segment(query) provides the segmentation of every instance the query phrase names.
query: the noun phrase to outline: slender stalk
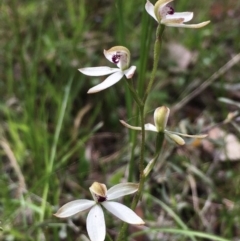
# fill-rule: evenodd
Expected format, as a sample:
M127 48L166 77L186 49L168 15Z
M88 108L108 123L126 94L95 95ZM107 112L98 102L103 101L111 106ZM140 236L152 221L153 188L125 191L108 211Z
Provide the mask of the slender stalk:
M154 46L154 58L153 67L151 75L150 80L147 87L143 100L144 104L146 100L148 96L148 95L150 92L155 78L158 65L158 60L159 60L162 43L162 37L165 27L165 25L158 25L156 32L156 38Z
M160 25L159 25L156 32L156 38L154 50L154 59L153 68L150 81L146 90L142 105L139 108L140 116L140 120L142 132L141 151L139 165L140 180L139 183L139 189L133 200L131 208L134 209L136 208L137 204L141 197L144 185L145 180L144 171L144 164L145 144L145 125L144 127L145 119L144 113L145 103L146 99L150 91L153 84L156 73L161 47L161 40L164 29L164 26ZM162 134L157 136L156 149L156 153L159 155L164 139ZM158 137L160 136L161 138Z
M134 152L135 154L135 148L137 144L137 133L135 132L133 132L133 139L131 143L131 156L129 161L128 172L128 182L133 182L134 175L135 171L134 172L135 168L135 160L134 156L135 158Z
M141 21L141 31L140 52L139 57L140 55L140 60L138 66L137 65L138 78L136 82L136 86L133 90L137 89L137 95L141 101L142 104L142 100L144 93L145 79L145 75L147 64L147 58L145 57L149 51L151 43L151 36L152 28L153 24L148 15L144 10L145 0L143 0L142 7L143 5L143 12L146 14L143 14ZM130 182L134 181L134 175L136 172L136 165L137 167L135 160L135 149L137 145L137 132L133 131L130 132L132 132L131 141L131 156L129 162L128 178L128 182ZM132 112L135 117L139 117L139 108L132 108ZM134 125L137 126L139 125L139 121L138 118L135 118ZM140 106L139 104L138 102L138 106Z
M133 131L130 132L132 133L130 142L131 144L131 156L129 161L128 174L128 182L132 182L134 178L134 174L136 165L135 161L135 157L134 152L135 154L135 148L137 144L137 132ZM137 104L139 108L136 109L136 113L135 116L138 116L139 114L139 109L143 104L141 99L140 98L133 85L132 79L129 80L125 78L128 86L131 92L133 97ZM136 118L135 121L135 125L138 125L138 118Z
M132 90L130 85L129 85L131 93L133 94L133 97L137 103L139 108L140 118L140 122L142 131L141 142L141 151L139 165L139 175L140 173L139 182L139 189L132 202L131 208L134 210L136 207L138 203L141 198L144 186L145 180L146 179L144 175L144 165L145 143L145 125L144 127L145 119L144 113L145 103L147 98L149 93L150 93L155 77L157 69L159 57L160 57L160 53L162 41L162 36L165 26L163 25L158 25L156 32L156 39L154 47L154 58L153 67L149 83L148 84L147 88L142 101L139 101L140 97L137 94L133 89ZM128 224L124 223L117 238L117 241L124 241L127 228ZM155 164L164 140L163 135L161 135L162 138L158 139L162 141L157 141L156 149L156 153L154 163ZM131 165L130 163L130 167L132 167ZM129 174L131 171L130 169ZM152 167L153 168L154 164Z
M145 179L144 176L143 171L144 173L144 160L145 142L145 134L144 119L145 121L144 114L144 107L143 105L139 107L140 117L141 126L142 130L142 134L141 151L139 165L139 170L140 176L139 187L138 191L133 200L131 207L131 209L135 209L139 200L140 200L143 189ZM127 228L127 224L125 223L124 223L120 231L120 233L117 239L117 241L124 241Z
M121 45L126 46L126 30L124 20L125 20L124 13L124 7L123 2L122 0L118 0L116 1L117 19L118 20L117 25L116 32L117 40L120 46ZM131 116L132 112L132 106L133 102L131 97L131 91L128 87L128 83L125 82L124 84L125 96L126 105L127 115L128 119ZM134 142L134 137L132 129L131 131L130 129L128 133L129 137L129 142L132 143Z
M125 82L127 85L132 95L132 96L136 102L139 107L142 106L143 106L143 102L142 101L139 97L130 81L129 80L125 78L126 81Z
M137 87L138 92L140 97L143 98L144 92L146 85L146 77L145 75L148 63L148 58L145 57L148 56L148 55L152 41L152 34L153 24L154 22L150 19L149 15L145 12L145 8L143 7L144 14L142 15L141 22L141 33L140 44L140 48L139 59L140 57L139 63L137 67L138 76ZM144 7L145 6L146 0L143 1L143 5Z
M141 156L139 166L140 173L140 177L139 188L137 193L134 198L132 203L131 208L133 210L135 209L138 203L141 198L146 178L143 172L145 171L141 168L143 167L141 162L144 162L144 151L145 147L144 148L143 143L145 144L145 134L141 136L143 137L144 142L142 142ZM162 148L164 140L164 134L163 132L159 132L156 139L156 153L151 166L153 168L158 158ZM117 239L117 241L123 241L125 240L125 236L128 225L127 223L124 223L120 231L120 233ZM140 116L144 118L144 115L142 115ZM144 123L142 127L143 129L144 127ZM146 132L144 131L141 133L145 133Z

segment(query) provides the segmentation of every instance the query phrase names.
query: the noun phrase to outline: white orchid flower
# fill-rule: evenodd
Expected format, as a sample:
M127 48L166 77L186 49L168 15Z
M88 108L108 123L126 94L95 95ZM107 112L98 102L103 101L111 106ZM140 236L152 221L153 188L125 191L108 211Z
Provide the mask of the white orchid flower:
M72 201L66 204L59 209L54 215L59 218L67 218L76 214L84 211L90 209L89 213L87 217L87 231L91 241L104 241L106 234L106 229L104 216L103 211L101 205L114 215L123 221L130 224L139 225L143 225L144 221L134 212L130 209L124 205L117 202L111 200L130 194L135 193L138 189L138 184L132 183L124 183L116 185L111 188L107 191L106 185L96 182L94 182L90 188L89 188L94 200L87 200L85 199Z
M197 24L183 24L186 22L190 21L193 17L193 12L183 12L177 13L179 12L174 12L173 8L169 6L166 5L174 0L158 0L154 5L148 0L147 0L147 4L146 2L145 8L149 15L151 15L158 23L173 27L195 28L199 28L203 27L209 23L211 21L207 21Z
M104 54L107 59L111 62L117 65L118 68L113 68L105 66L97 67L90 67L78 69L80 72L86 75L91 76L102 76L111 74L110 76L106 78L103 82L89 89L87 93L91 94L94 93L101 91L113 85L122 79L123 76L125 75L127 79L133 78L132 77L136 69L136 66L133 66L129 67L130 61L130 53L128 49L122 46L116 46L114 47L113 47L108 50L104 50Z
M180 145L184 145L185 143L185 141L180 136L195 138L204 138L208 135L204 134L200 135L191 135L175 132L169 131L165 129L168 119L170 113L170 109L167 107L164 106L157 108L154 113L154 121L155 125L154 125L150 123L144 125L146 131L161 132L165 132L163 133L177 144ZM121 120L119 121L126 127L135 130L140 130L141 132L142 128L140 127L132 126L126 123L125 121Z

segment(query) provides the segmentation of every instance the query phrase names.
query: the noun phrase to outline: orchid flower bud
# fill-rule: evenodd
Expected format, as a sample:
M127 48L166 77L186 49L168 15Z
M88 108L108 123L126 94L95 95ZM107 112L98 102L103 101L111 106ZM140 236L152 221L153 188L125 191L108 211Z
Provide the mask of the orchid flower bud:
M154 115L154 122L158 132L164 132L166 127L170 111L171 110L167 107L163 106L161 107L159 107L155 110Z

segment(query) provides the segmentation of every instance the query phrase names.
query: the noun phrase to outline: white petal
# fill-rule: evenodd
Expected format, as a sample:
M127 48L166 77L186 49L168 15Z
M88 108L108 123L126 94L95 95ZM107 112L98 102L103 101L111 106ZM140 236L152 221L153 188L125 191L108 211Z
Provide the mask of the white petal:
M99 92L115 84L116 83L123 77L124 73L120 70L118 68L118 72L114 73L108 77L101 83L89 89L87 93L90 93L88 94Z
M105 201L107 202L103 202L102 204L107 210L120 219L125 222L132 224L139 225L143 225L144 223L144 221L134 212L129 208L122 204L116 202L110 201Z
M91 241L104 241L106 234L106 229L104 216L102 208L101 209L100 205L95 205L90 211L87 217L87 230Z
M154 10L154 5L148 0L147 1L146 5L145 3L145 8L148 14L151 16L158 22L158 21L155 15Z
M54 214L56 217L61 218L66 218L74 215L80 212L88 209L97 203L93 202L95 201L89 200L81 199L83 200L78 200L72 201L64 205L58 210L56 214Z
M124 73L127 79L133 78L131 77L134 75L136 68L136 66L132 66L128 69L123 71L125 72Z
M117 72L119 71L119 68L112 68L104 66L102 67L90 67L78 69L80 72L86 75L91 76L102 76Z
M154 124L148 123L143 126L145 126L145 130L148 131L158 132L157 128L155 127L157 126L152 125Z
M186 137L195 138L204 138L208 136L209 135L205 134L192 135L181 133L169 131L164 130L169 133L178 135Z
M167 26L171 27L175 27L190 28L201 28L205 26L210 23L210 21L206 21L198 24L184 24L170 23L171 22L167 23L165 23L161 22Z
M135 183L122 183L117 185L116 185L111 188L107 191L107 200L111 200L127 195L134 193L138 190L139 185Z
M171 15L172 14L167 14L165 18L166 20L173 19L183 19L182 23L183 22L187 22L190 21L193 17L193 12L181 12L179 13L177 12L175 13Z

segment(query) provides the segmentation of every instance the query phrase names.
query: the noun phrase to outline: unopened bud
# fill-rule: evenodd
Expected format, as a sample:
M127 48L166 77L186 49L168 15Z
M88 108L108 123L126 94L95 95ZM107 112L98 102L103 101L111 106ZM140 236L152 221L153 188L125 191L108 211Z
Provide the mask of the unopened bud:
M170 111L171 110L167 107L163 106L158 108L157 108L154 113L154 119L155 125L157 129L158 132L164 132L165 130L169 115Z

